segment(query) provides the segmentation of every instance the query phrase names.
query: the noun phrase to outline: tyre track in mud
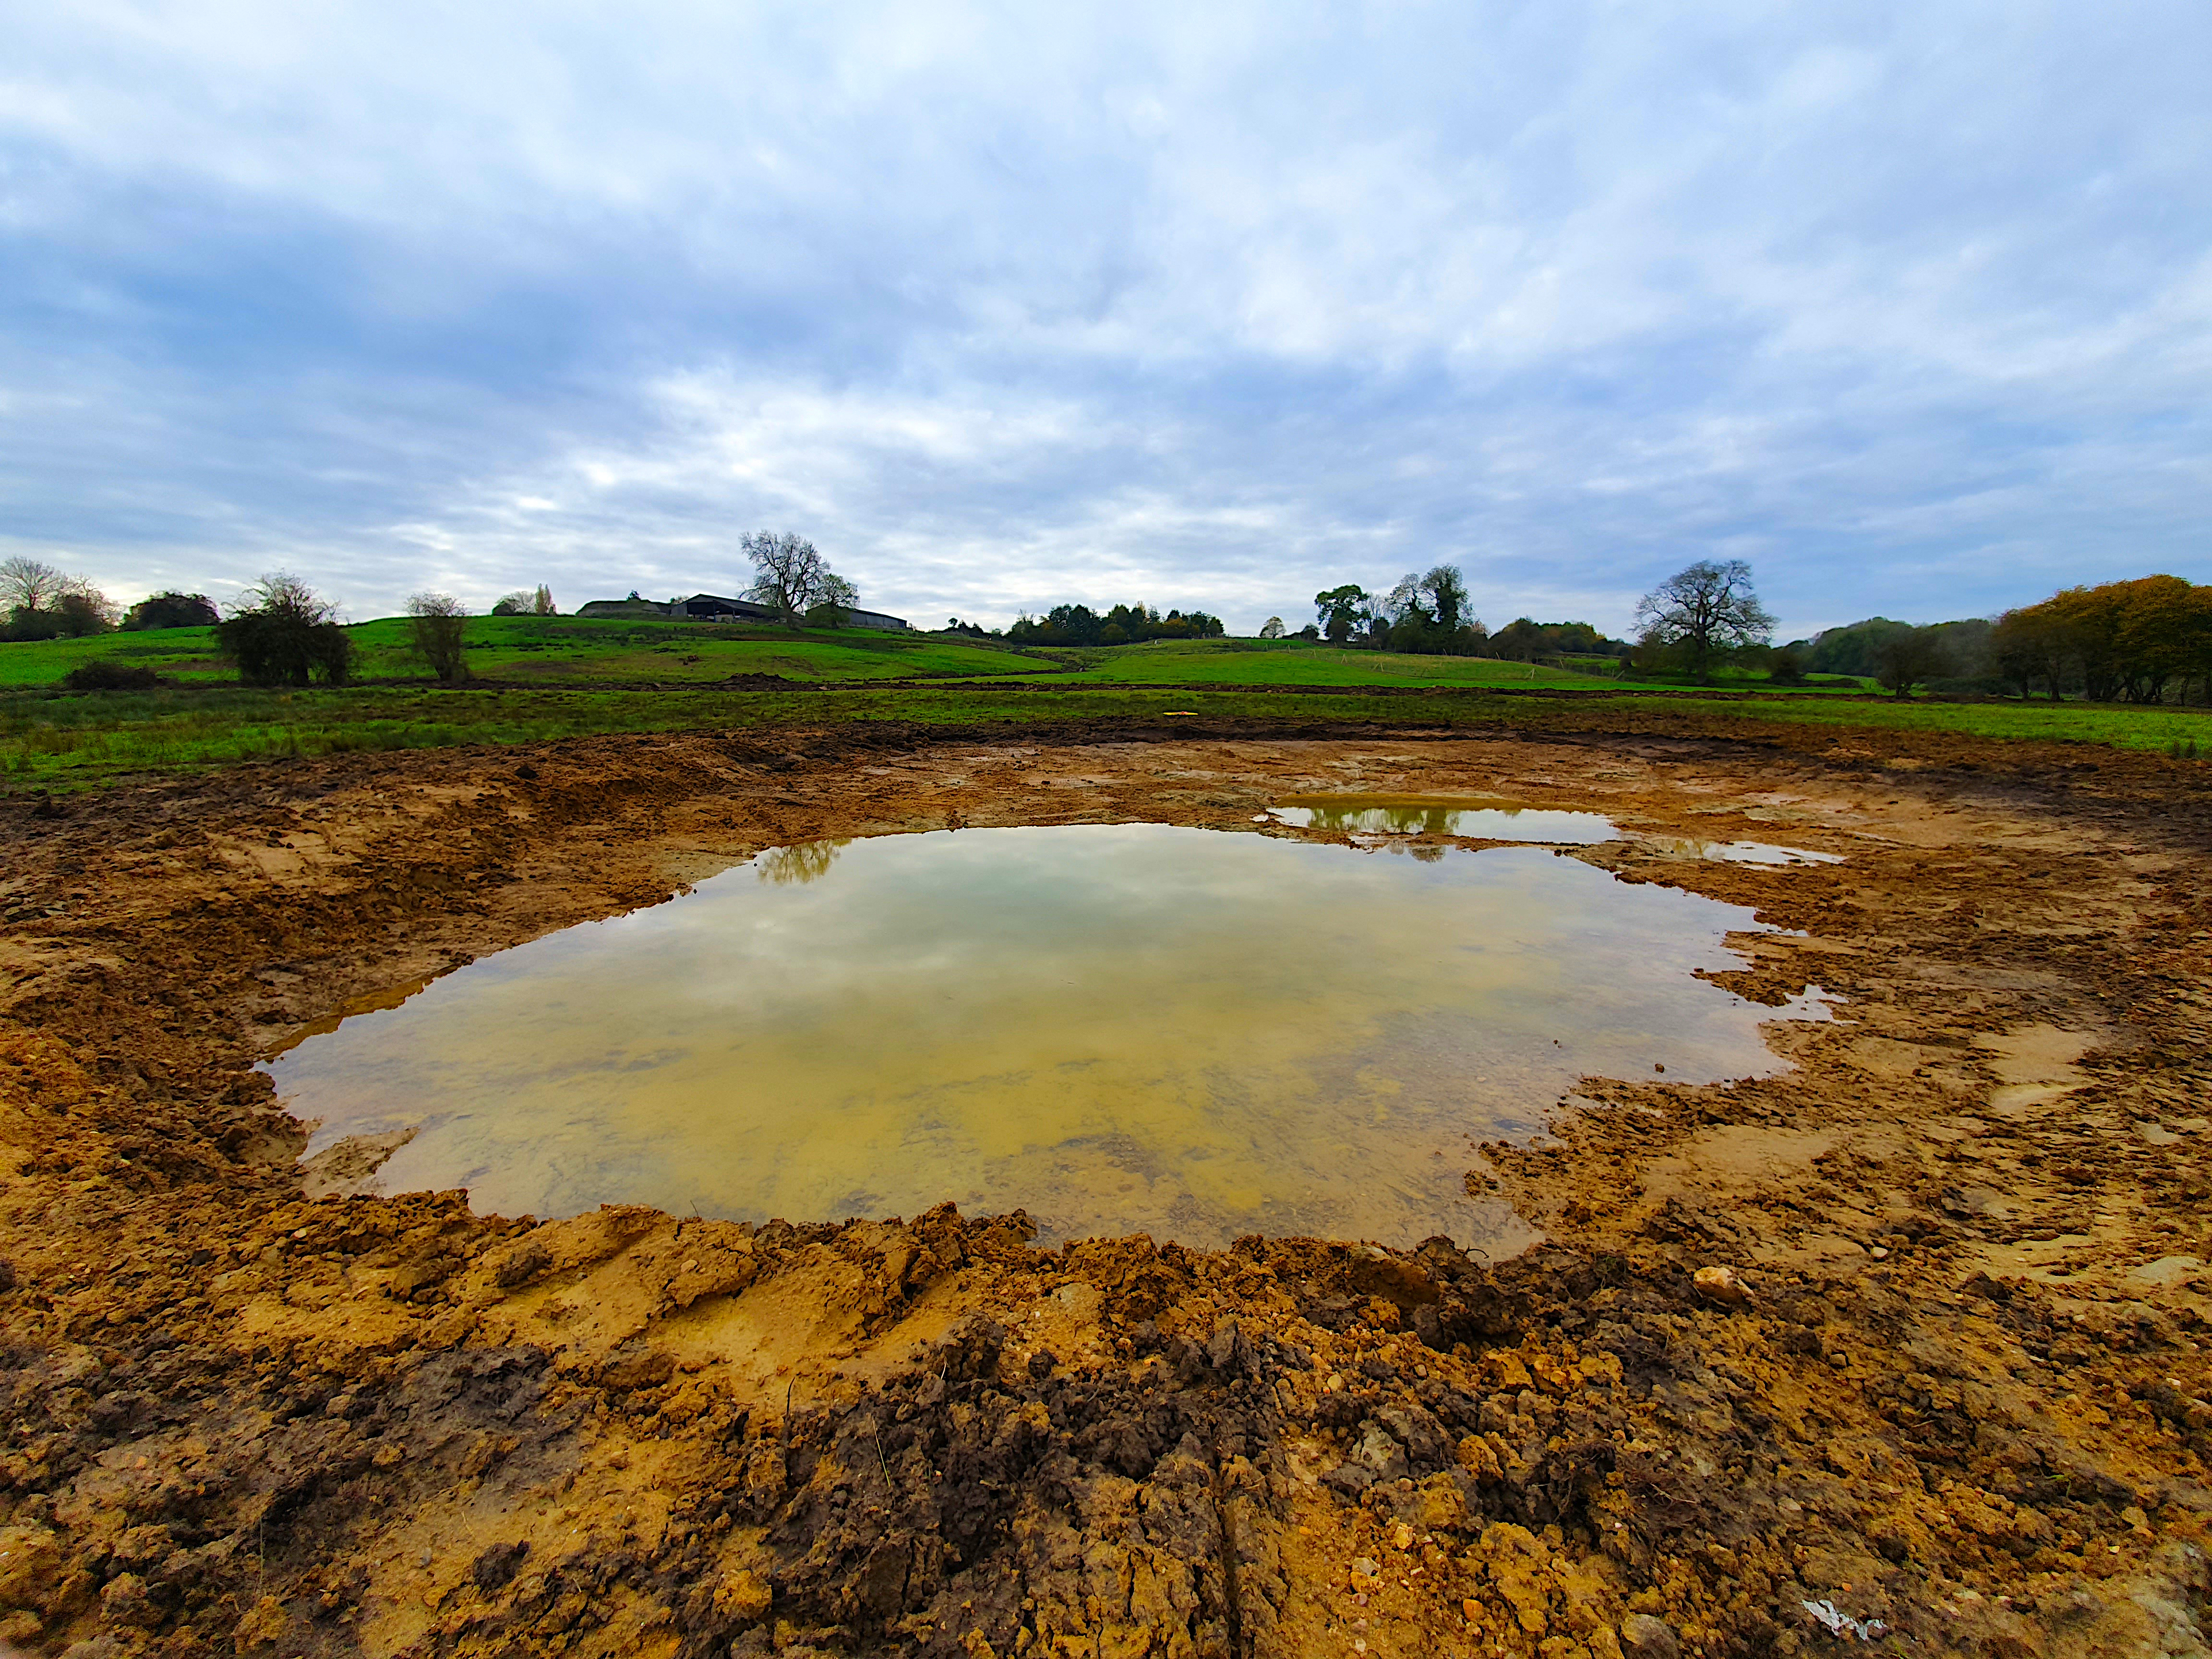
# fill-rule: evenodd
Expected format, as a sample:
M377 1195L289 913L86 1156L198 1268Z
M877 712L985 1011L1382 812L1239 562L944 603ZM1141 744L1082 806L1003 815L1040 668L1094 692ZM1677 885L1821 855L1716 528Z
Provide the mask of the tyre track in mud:
M2212 1382L2204 1357L2206 899L2202 773L2155 758L1899 737L1711 729L1640 716L1638 732L1453 734L1229 726L945 733L894 727L641 738L304 763L13 809L0 1022L0 1252L11 1431L0 1462L0 1640L52 1652L1128 1653L1794 1653L1842 1644L1808 1601L1945 1653L2187 1652L2197 1636ZM1838 1023L1774 1028L1797 1071L1709 1090L1590 1079L1547 1145L1490 1148L1478 1169L1552 1238L1516 1261L1264 1239L1209 1255L1133 1239L1031 1250L1021 1217L754 1228L618 1210L545 1224L473 1217L460 1194L302 1197L292 1126L249 1063L287 1031L553 927L650 902L763 846L830 834L1129 817L1239 828L1272 793L1311 787L1492 788L1665 831L1775 839L1850 854L1846 866L1773 872L1610 846L1573 855L1739 902L1805 936L1752 935L1729 988L1774 1005L1817 982L1841 996Z

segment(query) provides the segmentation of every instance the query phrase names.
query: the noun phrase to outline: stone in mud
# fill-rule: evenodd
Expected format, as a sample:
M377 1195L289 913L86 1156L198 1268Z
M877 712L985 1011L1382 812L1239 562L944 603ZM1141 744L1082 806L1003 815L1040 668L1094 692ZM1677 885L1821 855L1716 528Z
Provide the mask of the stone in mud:
M1366 1425L1354 1461L1366 1468L1377 1480L1395 1480L1408 1474L1408 1459L1400 1442L1381 1424L1371 1419Z
M1320 1483L1341 1497L1354 1501L1376 1483L1376 1477L1372 1469L1358 1462L1348 1461L1337 1466L1322 1475Z
M1717 1306L1737 1309L1749 1306L1750 1294L1733 1269L1724 1266L1711 1266L1698 1269L1692 1277L1693 1289L1701 1298Z
M1405 1449L1406 1460L1415 1469L1434 1470L1451 1461L1452 1447L1441 1425L1431 1413L1419 1405L1407 1404L1381 1407L1373 1416Z
M2003 1214L2006 1206L2002 1195L1992 1189L1983 1186L1947 1188L1939 1196L1938 1202L1941 1208L1954 1217L1964 1218Z
M1646 1613L1632 1613L1623 1620L1620 1628L1620 1644L1625 1654L1634 1659L1679 1659L1680 1644L1674 1629L1663 1620Z
M1237 1322L1234 1318L1223 1321L1209 1339L1206 1351L1209 1367L1217 1373L1225 1375L1244 1369L1249 1351Z

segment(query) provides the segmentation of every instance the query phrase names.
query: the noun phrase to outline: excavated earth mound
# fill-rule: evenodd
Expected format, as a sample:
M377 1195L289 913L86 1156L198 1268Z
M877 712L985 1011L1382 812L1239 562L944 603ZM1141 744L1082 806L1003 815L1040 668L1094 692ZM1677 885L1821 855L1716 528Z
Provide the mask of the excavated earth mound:
M2212 953L2204 769L2095 750L1780 731L1723 739L1651 716L1638 733L1533 736L1241 730L933 734L896 726L332 758L0 805L0 1316L8 1407L0 1466L0 1647L47 1654L1537 1655L1546 1659L1856 1650L2021 1656L2202 1653L2212 1378L2208 1373L2207 969ZM1468 1184L1510 1200L1547 1241L1516 1260L1261 1237L1212 1255L1133 1237L1036 1250L1023 1215L744 1225L617 1206L562 1220L475 1216L460 1192L374 1195L385 1142L342 1142L312 1162L253 1063L301 1026L368 1007L478 954L667 896L769 845L930 827L1139 820L1237 828L1289 793L1492 793L1605 814L1643 836L1563 854L1758 909L1729 988L1776 1008L1817 985L1836 1017L1767 1028L1792 1070L1730 1085L1585 1079L1538 1145L1487 1147ZM1845 861L1782 869L1685 856L1680 840L1782 842Z

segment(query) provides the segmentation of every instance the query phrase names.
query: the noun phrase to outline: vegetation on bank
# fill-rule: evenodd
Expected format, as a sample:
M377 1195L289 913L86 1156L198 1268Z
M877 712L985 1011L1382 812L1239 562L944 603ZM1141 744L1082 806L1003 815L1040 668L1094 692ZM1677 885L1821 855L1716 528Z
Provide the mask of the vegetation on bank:
M1140 647L1090 649L1046 649L1034 653L1060 671L1051 677L1103 684L1215 684L1227 686L1541 687L1596 691L1640 687L1660 689L1671 682L1641 678L1614 659L1564 657L1545 660L1418 654L1334 647L1286 637L1278 640L1163 641ZM1723 665L1711 676L1711 689L1776 689L1793 694L1863 692L1866 686L1856 679L1771 688L1765 674Z
M576 682L710 682L737 675L769 674L805 681L1007 674L1050 668L1048 659L923 635L869 632L848 629L789 630L733 623L542 617L524 614L463 618L462 640L469 674L481 679ZM137 633L111 633L0 646L0 686L54 685L82 663L107 659L152 670L183 686L235 682L237 668L223 657L214 628L199 627ZM351 678L356 682L434 678L434 671L418 649L414 617L396 617L349 626Z
M712 686L653 690L415 684L275 690L234 687L73 694L47 690L0 692L0 782L11 790L82 787L137 773L194 770L301 755L530 742L615 732L822 726L875 720L967 725L1088 720L1161 721L1192 717L1304 724L1320 722L1633 731L1689 717L1746 724L1808 723L1832 726L1844 742L1852 728L2076 743L2212 757L2212 714L2172 708L2077 703L1945 703L1761 695L1692 696L1600 689L1564 697L1545 687L1332 688L1303 691L1121 685L1060 680L1008 680L745 691Z
M1648 718L1784 722L2112 744L2195 758L2208 747L2206 715L2176 708L2193 684L2212 693L2212 590L2166 576L2072 591L1987 623L1917 629L1878 618L1777 650L1746 564L1704 561L1679 572L1643 600L1641 639L1631 648L1577 624L1516 623L1488 635L1452 566L1410 575L1381 599L1348 586L1316 595L1318 623L1293 635L1274 618L1255 640L1228 640L1205 614L1062 606L1001 636L963 623L939 635L846 628L852 592L807 542L765 533L745 541L783 625L638 617L561 617L543 587L476 618L446 594L416 594L405 617L348 627L303 582L272 574L222 617L198 594L155 594L117 628L114 608L81 583L27 560L0 566L14 639L0 646L0 787L74 786L130 773L198 769L301 754L542 740L597 733L897 720L967 724L1224 717L1253 722L1479 723L1635 731ZM2044 702L1919 702L1907 694L1972 653L1999 680L2048 692ZM1863 696L1869 673L1897 700L1878 703ZM1537 660L1537 643L1591 647ZM1654 695L1686 677L1705 695ZM1813 678L1808 663L1849 673Z

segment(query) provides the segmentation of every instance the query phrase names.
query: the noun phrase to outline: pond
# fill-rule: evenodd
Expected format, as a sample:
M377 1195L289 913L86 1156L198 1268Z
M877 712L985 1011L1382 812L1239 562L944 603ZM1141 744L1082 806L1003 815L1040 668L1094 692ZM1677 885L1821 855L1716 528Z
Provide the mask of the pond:
M1338 842L1138 823L942 831L781 848L655 907L558 933L461 967L391 1006L308 1035L270 1065L283 1101L317 1128L310 1152L343 1136L416 1129L379 1174L383 1191L465 1186L480 1212L561 1215L618 1200L726 1218L812 1220L914 1213L949 1199L970 1215L1026 1208L1044 1239L1138 1231L1206 1247L1254 1231L1414 1243L1437 1232L1496 1253L1527 1242L1511 1212L1464 1189L1474 1142L1534 1135L1579 1077L1652 1075L1691 1084L1782 1070L1759 1030L1777 1015L1694 975L1743 965L1724 935L1759 928L1749 909L1614 877L1546 848L1416 845L1406 858Z

